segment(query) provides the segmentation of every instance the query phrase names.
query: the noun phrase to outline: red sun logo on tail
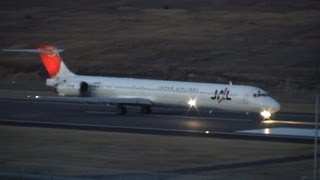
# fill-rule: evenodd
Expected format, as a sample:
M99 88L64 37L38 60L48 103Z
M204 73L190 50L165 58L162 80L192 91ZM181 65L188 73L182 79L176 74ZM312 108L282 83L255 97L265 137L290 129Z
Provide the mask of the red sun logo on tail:
M44 65L50 76L51 77L55 77L58 73L60 69L62 59L61 61L61 59L59 54L57 50L54 46L50 45L40 45L36 48L39 49L47 51L47 52L40 53L40 56Z

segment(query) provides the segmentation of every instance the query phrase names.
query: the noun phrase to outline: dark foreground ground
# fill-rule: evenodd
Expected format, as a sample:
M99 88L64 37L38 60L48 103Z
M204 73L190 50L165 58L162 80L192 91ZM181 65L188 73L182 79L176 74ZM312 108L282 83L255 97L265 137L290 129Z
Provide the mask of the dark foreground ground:
M10 177L37 177L44 178L61 177L99 179L156 179L160 178L185 179L217 179L221 180L238 179L253 179L257 180L272 179L298 179L304 176L312 177L312 155L313 149L312 145L285 143L217 139L151 135L146 135L73 130L64 130L44 128L35 128L0 126L0 141L1 145L0 152L0 176L5 178L4 174Z
M315 0L293 0L271 1L247 0L240 1L226 0L199 0L195 1L187 0L164 1L142 0L120 0L114 1L90 0L81 0L76 3L59 0L50 2L37 0L13 0L0 2L0 48L31 48L40 43L51 43L67 50L62 55L70 69L77 73L86 74L137 77L161 79L194 81L227 83L232 80L234 84L250 84L263 87L279 98L294 101L312 101L314 94L319 87L319 59L320 55L318 50L320 34L320 2ZM43 81L47 75L36 55L0 53L0 75L2 82L18 82Z

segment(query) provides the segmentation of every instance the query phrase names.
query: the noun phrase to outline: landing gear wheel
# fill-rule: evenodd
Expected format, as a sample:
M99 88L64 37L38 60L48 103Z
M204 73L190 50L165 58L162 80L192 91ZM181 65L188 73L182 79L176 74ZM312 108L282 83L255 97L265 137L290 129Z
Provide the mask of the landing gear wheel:
M117 110L117 114L122 115L128 114L127 113L127 109L126 108L122 106L118 106Z
M151 112L151 107L149 106L142 106L141 109L141 113L146 114L150 114Z

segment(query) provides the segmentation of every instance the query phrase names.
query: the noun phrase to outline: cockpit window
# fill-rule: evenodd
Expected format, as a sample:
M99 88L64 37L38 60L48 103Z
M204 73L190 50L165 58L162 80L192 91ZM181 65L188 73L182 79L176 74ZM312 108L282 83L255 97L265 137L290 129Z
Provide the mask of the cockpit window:
M270 96L266 93L261 93L261 91L258 91L258 93L254 93L253 96L256 97L265 97Z

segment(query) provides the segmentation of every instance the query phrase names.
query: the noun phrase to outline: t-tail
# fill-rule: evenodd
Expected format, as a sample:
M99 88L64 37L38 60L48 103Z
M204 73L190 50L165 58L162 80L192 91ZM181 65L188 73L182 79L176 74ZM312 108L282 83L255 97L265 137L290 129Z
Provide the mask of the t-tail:
M37 49L3 49L3 51L18 52L34 53L38 53L39 54L44 65L51 79L47 79L47 83L45 83L49 86L56 86L59 82L67 77L74 76L76 75L70 71L64 63L62 59L58 53L63 52L63 49L58 49L55 47L51 45L40 45L35 48Z

